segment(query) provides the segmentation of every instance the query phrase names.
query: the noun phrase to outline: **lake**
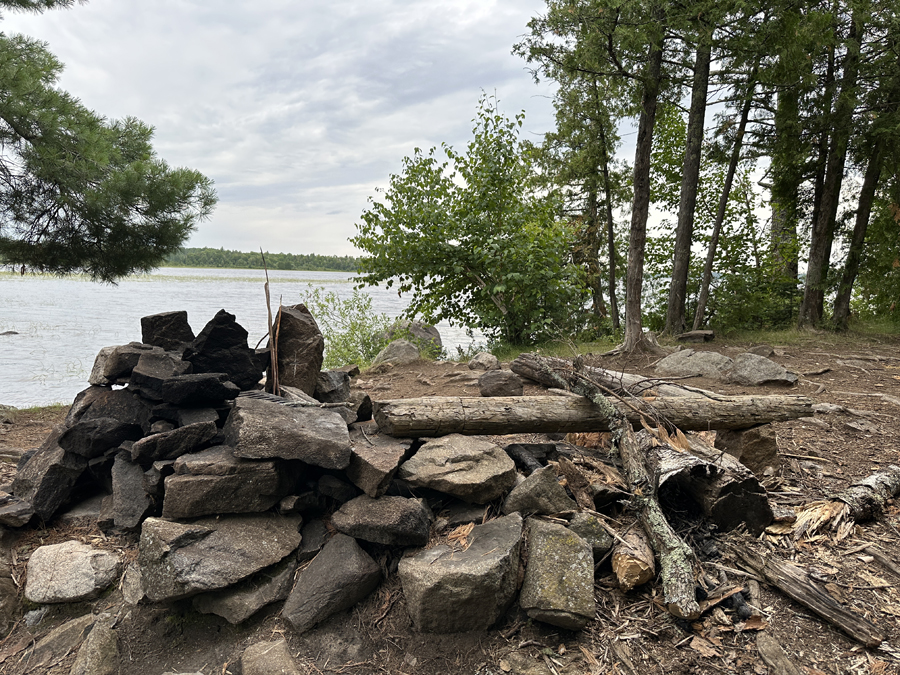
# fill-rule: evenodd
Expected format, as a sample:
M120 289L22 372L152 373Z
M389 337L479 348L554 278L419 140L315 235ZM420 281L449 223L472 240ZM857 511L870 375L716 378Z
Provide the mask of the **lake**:
M195 335L221 308L230 312L249 333L249 346L264 343L267 335L267 313L264 288L265 273L261 270L162 268L150 274L125 278L116 286L94 283L86 278L0 273L0 404L22 407L71 402L76 394L88 386L87 380L97 352L103 347L141 340L140 318L155 313L185 309ZM311 284L344 298L352 295L354 284L352 275L340 272L268 271L273 314L279 304L298 304ZM371 296L373 312L395 318L406 308L406 302L393 290L374 287L363 290ZM468 346L471 342L464 329L443 324L438 325L445 347L453 354L457 345Z

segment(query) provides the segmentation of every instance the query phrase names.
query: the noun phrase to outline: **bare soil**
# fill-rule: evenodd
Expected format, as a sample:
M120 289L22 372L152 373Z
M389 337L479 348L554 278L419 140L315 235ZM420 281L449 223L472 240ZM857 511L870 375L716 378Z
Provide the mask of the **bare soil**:
M66 619L94 610L116 613L123 674L195 673L240 675L240 655L249 644L285 637L300 673L380 673L420 675L528 673L534 675L624 673L776 673L761 658L756 639L761 632L775 639L802 674L900 674L900 576L862 551L866 544L875 544L897 564L900 554L900 507L893 501L879 520L859 524L849 537L839 541L831 531L796 541L788 536L764 534L757 541L740 534L714 535L686 515L677 528L689 542L717 542L720 556L701 555L706 572L718 576L722 568L740 571L739 562L726 554L725 539L733 545L762 547L813 572L831 595L884 630L888 638L879 649L867 649L769 586L761 584L762 621L744 623L720 606L692 624L673 619L661 606L658 587L652 583L623 594L606 563L599 568L595 585L597 616L584 631L573 633L530 621L515 605L492 631L447 635L422 635L413 631L395 572L362 604L299 637L279 618L277 603L236 628L217 617L194 613L189 602L131 607L123 604L119 589L90 604L53 607L40 624L30 628L20 621L0 643L0 673L68 673L75 655L33 671L24 657L28 647ZM900 461L900 336L837 338L812 334L791 345L776 345L774 360L802 376L799 384L791 389L739 387L692 377L688 384L728 394L797 393L850 410L775 425L783 461L780 472L766 481L773 503L794 508L829 497L863 477ZM421 362L409 366L360 374L355 382L375 400L427 396L478 396L477 380L464 364ZM75 538L134 556L136 536L106 536L88 521L57 521L41 529L24 531L10 549L13 578L24 588L26 559L37 546ZM0 425L0 457L9 462L19 451L38 446L64 410L18 413L13 424ZM588 364L653 376L652 357L608 358L591 355ZM719 341L691 348L715 350L733 357L752 345ZM743 585L749 577L728 571L728 581ZM5 463L0 482L8 482L15 468ZM625 528L635 515L625 511L616 515ZM373 554L388 566L387 552L372 549ZM529 384L525 395L540 393L541 387Z

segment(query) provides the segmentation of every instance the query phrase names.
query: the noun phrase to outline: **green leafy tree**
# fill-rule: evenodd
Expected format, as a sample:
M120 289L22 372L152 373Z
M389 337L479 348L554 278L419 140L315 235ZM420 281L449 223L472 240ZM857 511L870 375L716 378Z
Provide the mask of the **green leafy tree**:
M358 261L363 284L397 286L400 293L413 292L406 316L422 315L431 324L442 319L479 329L491 338L515 344L528 343L552 337L561 330L572 331L582 314L585 297L581 275L570 259L573 234L569 225L556 221L557 204L554 196L533 194L529 189L533 168L532 153L517 137L524 115L511 120L499 113L495 99L484 96L479 103L473 138L464 154L442 145L447 161L439 161L436 147L425 153L416 148L413 156L404 159L402 173L392 176L383 201L373 201L357 226L359 234L350 241L367 254Z
M0 263L54 273L86 272L95 280L110 282L135 271L147 271L159 265L170 254L178 250L200 220L209 216L217 200L211 181L195 170L169 167L151 147L152 128L134 118L110 121L85 108L77 99L55 87L63 65L40 42L24 36L0 34L0 250ZM41 10L72 5L64 0L0 0L0 10Z

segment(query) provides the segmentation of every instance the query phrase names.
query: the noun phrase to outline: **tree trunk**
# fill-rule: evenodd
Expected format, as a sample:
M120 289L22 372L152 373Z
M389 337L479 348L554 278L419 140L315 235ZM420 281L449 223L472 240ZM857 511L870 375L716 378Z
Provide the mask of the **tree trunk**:
M590 401L581 397L547 395L511 397L431 397L373 401L374 417L383 433L396 437L433 437L456 433L467 435L610 431L605 413ZM741 429L765 423L813 416L812 400L801 396L734 396L717 399L683 396L684 397L636 399L625 402L611 401L615 409L626 417L635 428L640 428L642 419L651 424L670 424L682 430Z
M739 124L715 219L703 272L692 329L696 331L702 324L708 300L714 262L717 251L718 242L724 220L734 178L740 159L743 140L752 104L758 68L755 64L748 79L746 96L743 105Z
M665 332L671 336L685 331L685 306L696 203L699 187L700 165L711 58L711 46L703 36L696 52L683 170L677 226L675 235L673 268L669 294Z
M620 319L616 291L616 256L612 195L612 188L609 169L609 159L607 149L606 136L601 123L599 130L602 149L602 171L604 183L606 235L609 261L608 278L608 294L610 301L610 312L613 330L618 331L620 327Z
M658 42L654 41L649 48L647 71L644 80L634 165L634 190L626 281L626 306L624 351L629 352L634 350L642 340L643 335L641 309L644 261L647 223L649 214L651 185L650 178L652 140L662 75L664 37L660 35Z
M861 257L875 194L881 173L884 155L882 145L876 142L873 146L859 198L854 228L839 288L834 303L833 323L836 329L844 331L848 329L852 288L859 270Z
M799 116L799 92L792 86L779 91L774 121L775 125L775 146L772 156L772 182L770 203L772 211L771 248L773 256L777 262L777 276L787 284L796 281L798 274L798 257L799 253L797 229L799 214L799 192L803 177L802 165L805 159L802 155L801 126Z
M843 76L832 122L833 133L828 158L820 207L812 228L807 275L799 316L799 326L817 326L822 319L826 283L834 234L834 230L855 103L859 58L859 42L861 38L861 20L854 11L846 43L847 49L843 64Z

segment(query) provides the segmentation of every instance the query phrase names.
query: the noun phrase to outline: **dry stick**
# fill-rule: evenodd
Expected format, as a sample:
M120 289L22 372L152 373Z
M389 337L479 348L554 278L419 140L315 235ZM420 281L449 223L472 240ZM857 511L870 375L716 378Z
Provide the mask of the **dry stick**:
M693 552L674 532L663 514L655 493L655 486L651 481L633 430L625 415L602 394L599 387L582 374L572 370L563 373L541 366L559 387L569 389L589 399L607 420L612 433L612 444L618 449L642 524L659 559L664 598L669 612L678 618L691 619L699 617L700 609L695 599L694 588Z
M874 545L871 545L864 548L863 550L888 569L898 576L900 576L900 568L897 564Z
M270 297L268 272L264 254L260 247L261 258L264 266L266 281L264 285L268 317L268 329L270 345L270 369L272 374L271 393L276 395L280 395L280 389L278 379L277 343L276 336L273 330L273 322ZM280 325L280 307L279 309L279 327Z
M846 395L872 397L877 398L897 406L900 406L900 398L885 394L860 392L840 391L833 391L832 394L837 395Z

